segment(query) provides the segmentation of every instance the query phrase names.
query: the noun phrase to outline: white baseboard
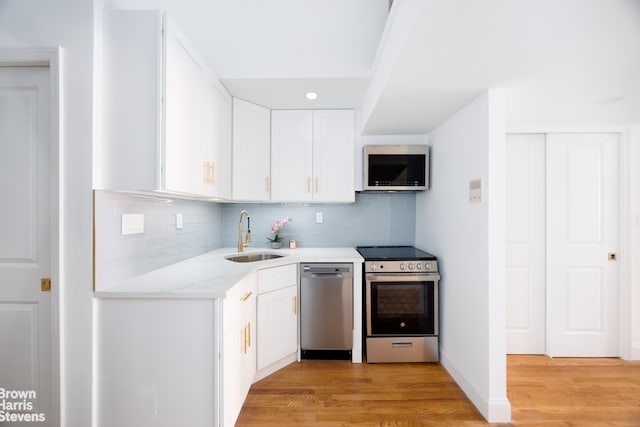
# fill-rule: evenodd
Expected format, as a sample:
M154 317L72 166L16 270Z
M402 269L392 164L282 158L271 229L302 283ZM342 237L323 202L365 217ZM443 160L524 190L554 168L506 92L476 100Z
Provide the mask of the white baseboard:
M631 348L631 351L628 359L625 360L640 360L640 344L633 344Z
M448 357L441 347L440 352L440 363L448 372L487 421L491 423L509 423L511 420L511 406L508 398L494 399L485 399L456 367Z

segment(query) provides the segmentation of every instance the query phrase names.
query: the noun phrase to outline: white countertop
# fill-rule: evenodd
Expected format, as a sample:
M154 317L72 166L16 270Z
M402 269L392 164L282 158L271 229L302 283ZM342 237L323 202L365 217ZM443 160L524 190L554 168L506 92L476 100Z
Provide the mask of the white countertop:
M353 248L308 248L288 249L248 248L242 253L277 253L285 256L269 260L245 263L229 261L224 256L239 254L235 248L221 248L114 284L105 289L96 290L94 296L105 298L165 298L169 299L212 298L224 298L230 289L247 275L260 269L302 262L337 262L360 263L364 261L360 254Z

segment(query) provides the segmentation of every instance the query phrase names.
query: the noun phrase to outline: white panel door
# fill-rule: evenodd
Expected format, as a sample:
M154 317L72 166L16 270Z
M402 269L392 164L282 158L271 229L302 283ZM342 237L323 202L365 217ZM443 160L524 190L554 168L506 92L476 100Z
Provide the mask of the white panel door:
M545 134L513 134L507 136L507 269L506 274L507 352L511 354L545 354L545 288L546 284L545 249L546 212L545 205Z
M5 397L0 419L0 425L4 425L7 413L34 413L38 425L48 426L56 423L53 412L54 392L52 385L54 371L52 365L51 293L40 291L40 279L50 276L50 241L49 110L49 69L45 67L0 67L0 198L3 208L0 212L0 389L27 392L24 410L7 410L9 404L24 402L22 398Z
M617 254L619 226L618 177L618 136L614 134L550 134L547 140L548 254L547 302L548 310L548 355L555 356L614 357L619 355L618 333L618 262L609 258L609 254Z

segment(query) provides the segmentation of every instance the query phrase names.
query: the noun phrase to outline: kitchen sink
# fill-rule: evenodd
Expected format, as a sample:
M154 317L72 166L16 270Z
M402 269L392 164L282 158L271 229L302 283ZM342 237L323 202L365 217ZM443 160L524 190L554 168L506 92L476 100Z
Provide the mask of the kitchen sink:
M273 253L249 253L245 254L242 254L226 256L225 259L235 262L244 262L242 263L250 262L254 262L267 260L280 258L286 255L284 255Z

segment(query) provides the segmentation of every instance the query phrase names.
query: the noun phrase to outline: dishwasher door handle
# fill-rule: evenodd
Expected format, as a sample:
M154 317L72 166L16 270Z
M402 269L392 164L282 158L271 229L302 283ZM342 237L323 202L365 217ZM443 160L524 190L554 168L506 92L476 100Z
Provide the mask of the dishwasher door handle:
M341 279L344 278L343 274L339 273L312 273L311 272L310 277L315 278L337 278Z

